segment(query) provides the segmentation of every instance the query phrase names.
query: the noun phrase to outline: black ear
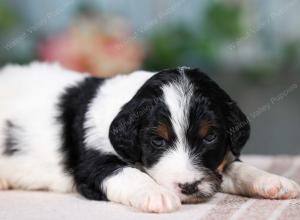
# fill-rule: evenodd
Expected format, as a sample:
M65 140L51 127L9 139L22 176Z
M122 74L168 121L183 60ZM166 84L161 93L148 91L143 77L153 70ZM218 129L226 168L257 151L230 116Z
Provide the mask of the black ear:
M231 101L233 102L227 102L226 105L225 110L226 108L225 113L227 128L228 144L233 154L238 157L240 154L241 150L247 141L250 135L250 125L248 120L246 116L240 109L235 102Z
M109 137L112 144L117 153L127 162L133 164L141 161L141 150L139 146L139 133L140 129L145 122L146 118L146 114L150 111L151 105L149 101L143 100L138 101L134 99L124 105L122 109L119 113L115 118L111 124L109 133Z

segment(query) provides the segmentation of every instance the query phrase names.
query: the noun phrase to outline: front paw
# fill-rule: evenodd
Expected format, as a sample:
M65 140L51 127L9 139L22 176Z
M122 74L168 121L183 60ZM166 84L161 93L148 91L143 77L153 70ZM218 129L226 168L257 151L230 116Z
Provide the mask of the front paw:
M129 204L134 207L140 210L145 212L162 213L175 211L181 207L181 203L179 198L177 195L170 191L158 185L154 185L152 186L148 186L138 191L133 195L129 199Z
M291 180L287 178L275 175L271 175L267 174L268 175L263 175L256 180L253 185L253 191L254 195L268 199L290 199L297 198L300 194L300 188L298 184L292 180Z

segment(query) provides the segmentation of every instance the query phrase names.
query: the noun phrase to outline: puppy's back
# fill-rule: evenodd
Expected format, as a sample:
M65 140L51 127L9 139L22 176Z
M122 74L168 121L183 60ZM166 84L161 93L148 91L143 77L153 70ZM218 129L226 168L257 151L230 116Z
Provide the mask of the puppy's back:
M41 63L33 63L27 66L14 65L5 67L0 71L0 180L8 182L11 187L18 188L28 188L28 186L33 189L46 188L57 189L64 191L68 191L72 183L70 179L64 174L61 166L59 165L63 157L59 151L61 143L60 134L61 130L61 126L56 119L59 110L57 105L60 97L67 87L71 86L83 80L86 76L69 71L62 68L58 65Z

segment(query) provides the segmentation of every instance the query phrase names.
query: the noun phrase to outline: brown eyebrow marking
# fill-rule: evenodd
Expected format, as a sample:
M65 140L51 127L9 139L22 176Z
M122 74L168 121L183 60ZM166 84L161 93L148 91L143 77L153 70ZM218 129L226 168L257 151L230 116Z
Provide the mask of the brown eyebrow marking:
M161 137L164 138L164 139L169 141L171 139L172 133L170 126L166 125L168 124L163 123L159 123L159 125L156 129L157 134Z
M212 128L216 126L214 122L208 120L204 120L200 123L199 130L198 134L199 134L201 138L203 138L207 136L210 130L210 128Z

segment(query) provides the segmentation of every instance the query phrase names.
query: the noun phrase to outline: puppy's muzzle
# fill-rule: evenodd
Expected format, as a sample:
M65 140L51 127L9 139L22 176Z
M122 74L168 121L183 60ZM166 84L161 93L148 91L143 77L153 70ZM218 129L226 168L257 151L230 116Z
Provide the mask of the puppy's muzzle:
M199 188L198 185L202 182L204 178L201 178L203 179L190 183L183 183L185 184L179 183L178 185L181 190L181 193L187 195L191 195L196 193L199 192Z
M196 203L207 200L220 190L222 179L221 175L220 175L215 172L210 172L210 174L201 179L197 180L193 182L181 183L178 184L178 190L179 188L181 195L182 193L182 202L185 203Z

